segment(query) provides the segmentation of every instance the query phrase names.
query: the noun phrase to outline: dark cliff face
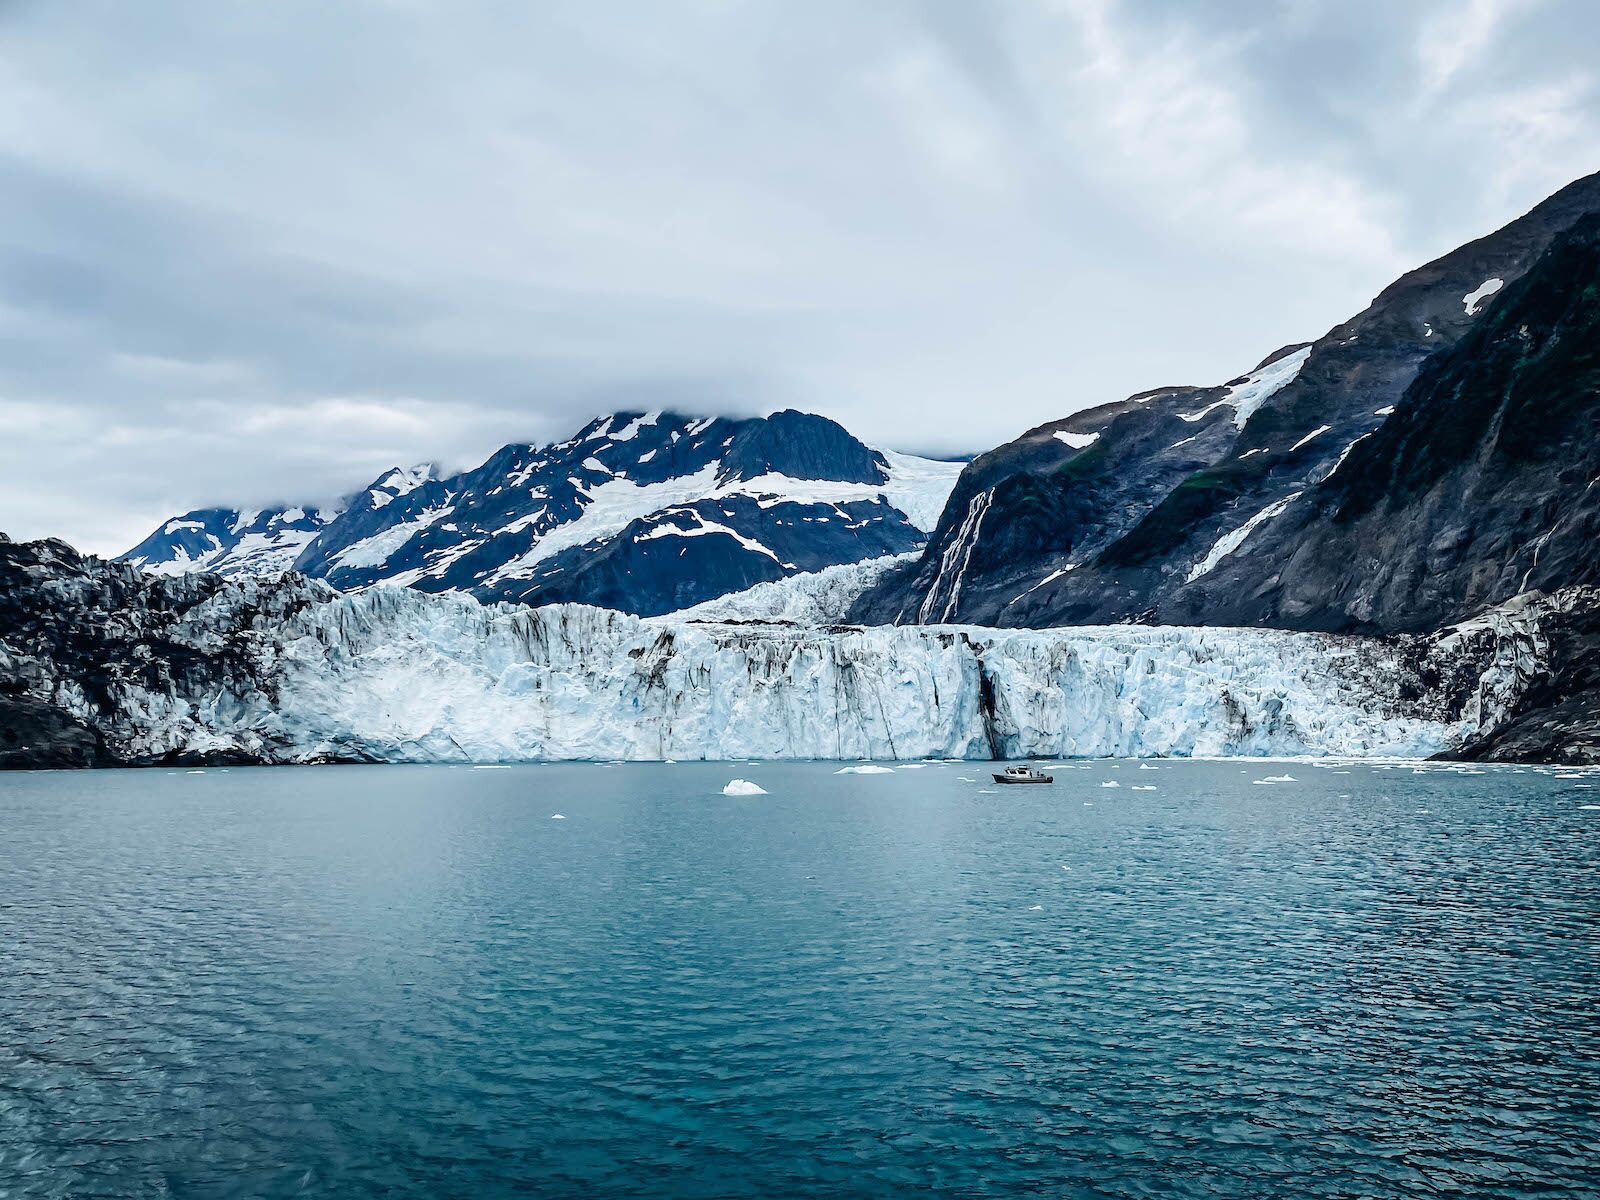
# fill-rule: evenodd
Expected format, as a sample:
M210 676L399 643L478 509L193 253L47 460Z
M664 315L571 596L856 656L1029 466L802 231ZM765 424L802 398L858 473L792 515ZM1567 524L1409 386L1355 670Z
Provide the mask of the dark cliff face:
M1525 469L1538 473L1584 446L1582 363L1557 364L1581 338L1582 313L1563 313L1587 285L1586 233L1561 236L1600 208L1600 174L1572 184L1512 224L1410 273L1385 290L1365 312L1328 332L1305 352L1286 347L1250 376L1227 387L1150 393L1042 427L975 460L963 474L920 561L886 579L858 600L851 619L870 623L927 620L1022 626L1145 621L1387 631L1428 628L1509 595L1500 544L1439 528L1413 527L1385 543L1367 523L1354 543L1300 541L1319 518L1323 479L1343 481L1373 473L1358 466L1409 419L1429 425L1440 446L1422 457L1433 463L1468 451L1444 446L1472 436L1453 422L1445 400L1411 403L1413 385L1491 393L1499 386L1486 374L1470 388L1461 378L1425 385L1448 361L1457 377L1474 372L1487 347L1542 318L1499 315L1526 302L1519 282L1539 263L1539 306L1568 332L1525 361L1521 342L1505 341L1496 377L1528 373L1528 394L1565 372L1574 394L1562 402L1568 442L1523 451ZM1499 523L1498 506L1524 503L1534 511L1502 527L1503 539L1550 536L1528 587L1582 582L1578 551L1588 521L1502 480L1492 494L1464 486L1435 503L1456 508L1456 526ZM1413 552L1403 570L1392 564L1404 536L1426 537L1426 553L1457 555L1443 575ZM1588 484L1580 456L1559 474L1558 495ZM1364 547L1384 560L1389 574L1356 570L1354 558ZM1299 369L1275 374L1270 367L1299 354ZM1404 417L1415 406L1431 415Z
M1339 470L1313 488L1226 561L1200 586L1181 592L1162 608L1162 617L1181 621L1193 614L1224 622L1384 632L1428 629L1467 617L1528 590L1546 591L1600 582L1600 214L1579 221L1520 279L1505 286L1479 324L1454 347L1429 359L1383 426L1353 448Z
M1503 719L1464 746L1455 756L1467 760L1560 763L1579 765L1600 765L1600 591L1579 588L1569 602L1539 625L1539 668Z
M718 473L719 482L735 479L750 480L771 473L806 480L829 480L868 484L883 484L889 477L887 462L879 452L869 449L834 421L793 410L782 410L764 419L745 422L722 458Z
M306 605L332 597L331 590L294 576L242 586L206 573L167 578L149 576L133 566L82 556L65 543L53 540L16 544L0 535L0 767L51 767L145 765L118 752L119 733L131 709L144 710L152 704L172 704L175 718L203 726L206 717L193 698L205 696L207 707L225 706L244 692L260 688L265 677L256 629L273 627ZM186 623L203 611L207 637L182 633ZM190 755L170 761L235 761L225 754Z

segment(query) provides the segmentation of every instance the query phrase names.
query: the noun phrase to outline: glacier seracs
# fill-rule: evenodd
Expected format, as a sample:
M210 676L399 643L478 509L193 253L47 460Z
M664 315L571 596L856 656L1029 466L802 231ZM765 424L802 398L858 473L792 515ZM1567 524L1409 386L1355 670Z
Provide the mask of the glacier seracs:
M260 703L234 700L208 710L208 732L283 762L332 757L421 762L553 759L881 759L1191 755L1423 755L1445 748L1460 731L1453 722L1402 701L1399 666L1384 643L1273 631L1120 627L1009 631L964 627L888 627L836 631L687 624L574 605L526 609L382 587L306 606L287 617L264 648L270 683Z
M1418 756L1453 748L1503 716L1542 671L1541 600L1426 638L1375 639L1261 630L1124 626L1007 630L955 625L862 627L647 618L581 605L513 606L386 585L348 594L299 575L231 580L196 574L167 579L77 555L61 543L1 544L0 679L15 717L94 763L375 761L492 763L540 759L784 759L881 760L1254 755ZM857 586L842 576L817 583L820 597ZM794 613L791 594L772 602L778 612Z

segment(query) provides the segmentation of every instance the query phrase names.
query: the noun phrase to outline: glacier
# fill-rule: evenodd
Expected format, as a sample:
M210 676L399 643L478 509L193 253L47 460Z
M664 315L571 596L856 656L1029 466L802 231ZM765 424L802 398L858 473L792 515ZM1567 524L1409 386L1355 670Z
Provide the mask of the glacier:
M694 625L574 605L524 609L376 588L302 610L283 627L276 677L279 707L240 714L234 734L247 739L266 734L292 759L347 756L418 762L559 759L867 759L1263 755L1417 756L1437 752L1465 731L1440 715L1407 710L1397 685L1404 670L1382 643L1326 636L1249 630L1112 627L1016 632L957 626L823 630Z
M669 614L674 620L705 622L772 622L817 627L841 622L858 596L894 568L909 566L918 559L917 551L836 565L758 584L742 591L730 593Z
M857 627L644 617L573 603L531 608L385 585L350 594L295 574L275 578L153 577L127 565L82 558L60 543L0 544L6 622L0 622L0 681L33 728L91 730L109 763L374 761L488 763L553 759L812 759L857 760L1192 756L1427 756L1464 743L1505 710L1539 673L1538 606L1425 638L1379 639L1252 629L1117 626L1014 630L958 625ZM760 604L772 615L829 610L861 581L840 571L797 604L794 582Z
M190 698L137 697L138 754L153 758L196 747L270 761L498 762L549 759L862 759L1202 755L1425 755L1441 750L1465 731L1443 715L1407 709L1396 682L1406 673L1380 643L1316 635L1247 630L1116 627L1007 632L968 627L888 627L831 631L688 624L571 604L529 609L381 587L304 606L258 642L261 685ZM196 641L205 641L204 612L196 613Z

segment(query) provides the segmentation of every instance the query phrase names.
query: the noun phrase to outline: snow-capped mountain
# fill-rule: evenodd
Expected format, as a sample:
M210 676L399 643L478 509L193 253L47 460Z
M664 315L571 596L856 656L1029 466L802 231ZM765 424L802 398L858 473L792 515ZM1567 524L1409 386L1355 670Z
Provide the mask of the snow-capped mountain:
M1401 277L1359 314L1313 342L1280 349L1225 386L1162 388L1042 426L970 463L920 558L866 591L849 615L866 623L948 621L1027 627L1133 620L1385 632L1433 629L1524 592L1595 582L1593 539L1600 524L1600 405L1591 353L1600 330L1592 309L1600 276L1600 174L1574 182L1508 226Z
M341 510L339 505L318 507L314 505L253 510L218 508L195 510L169 520L123 556L125 560L154 574L172 575L201 570L229 575L274 574L290 569L302 551Z
M144 569L165 573L203 569L230 575L263 574L293 568L347 591L382 583L530 604L579 601L646 615L678 609L765 581L916 549L933 526L962 465L868 448L830 419L786 410L761 419L698 418L667 412L626 412L596 419L566 441L546 446L508 444L475 469L444 477L429 466L389 472L333 509L274 510L276 525L265 515L206 509L168 522L124 557Z

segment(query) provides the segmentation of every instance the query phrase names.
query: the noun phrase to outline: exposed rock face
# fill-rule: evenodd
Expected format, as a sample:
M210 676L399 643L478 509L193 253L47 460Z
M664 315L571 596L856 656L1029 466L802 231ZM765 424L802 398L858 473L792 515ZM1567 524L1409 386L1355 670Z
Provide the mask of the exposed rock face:
M430 465L392 470L335 506L247 511L203 509L166 522L124 558L152 572L170 574L202 569L232 576L274 574L292 568L347 591L385 583L522 603L585 602L641 614L666 612L770 580L920 548L961 466L871 449L825 418L788 410L758 419L696 418L670 413L621 413L595 420L567 441L548 446L507 445L476 469L445 477Z
M212 729L259 695L270 699L273 690L262 658L271 648L254 632L335 595L328 587L295 576L232 582L207 573L157 578L129 565L82 557L65 543L53 540L16 544L0 535L0 766L92 766L124 763L245 760L257 758L214 736ZM159 748L142 751L143 730L159 725L173 730Z
M1512 648L1522 675L1508 696L1504 709L1478 734L1458 748L1456 757L1489 761L1551 762L1578 765L1600 765L1600 591L1586 588L1565 592L1524 620L1507 624L1501 644Z
M582 605L524 608L385 587L347 596L299 575L229 581L206 574L163 579L77 555L60 543L0 544L0 697L19 722L0 750L7 766L332 761L492 761L527 758L954 757L1189 754L1424 754L1452 748L1519 701L1521 681L1537 676L1515 641L1491 624L1440 639L1383 640L1273 631L1118 627L1037 631L944 627L807 629L651 621Z
M1549 589L1585 580L1570 548L1582 542L1590 517L1546 501L1551 490L1573 499L1591 480L1594 392L1583 348L1595 344L1590 310L1595 279L1590 214L1600 212L1599 175L1577 181L1511 225L1402 277L1361 314L1308 346L1285 348L1230 388L1158 390L1042 427L973 461L957 484L921 559L862 595L851 617L868 623L942 619L1021 627L1151 619L1184 624L1266 623L1296 628L1393 630L1430 629L1536 585ZM1435 519L1397 523L1386 546L1374 524L1361 524L1355 548L1310 527L1331 521L1329 476L1339 489L1365 479L1363 498L1337 501L1343 524L1431 496ZM1501 555L1510 539L1548 535L1555 554L1522 585ZM1384 454L1407 463L1393 496L1373 494L1389 485ZM1492 444L1496 458L1473 475L1469 459ZM1540 483L1564 455L1576 454L1550 489ZM1383 572L1351 563L1363 552L1383 560ZM1452 404L1464 396L1476 415L1459 422ZM1503 505L1531 509L1506 522ZM1549 384L1561 398L1535 398ZM1435 582L1438 558L1449 562Z
M1529 590L1547 592L1600 582L1600 214L1562 235L1532 269L1499 292L1471 332L1452 348L1429 359L1383 426L1354 447L1338 471L1311 488L1199 585L1180 592L1160 609L1163 617L1308 628L1396 631L1424 630L1463 618Z

